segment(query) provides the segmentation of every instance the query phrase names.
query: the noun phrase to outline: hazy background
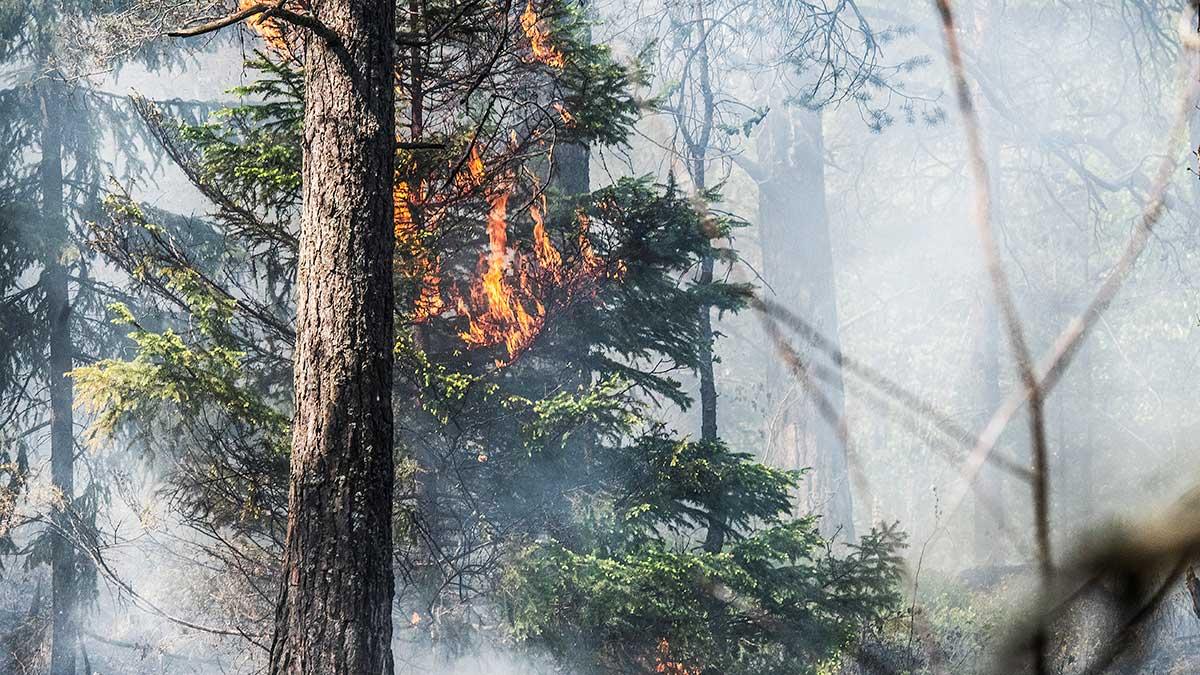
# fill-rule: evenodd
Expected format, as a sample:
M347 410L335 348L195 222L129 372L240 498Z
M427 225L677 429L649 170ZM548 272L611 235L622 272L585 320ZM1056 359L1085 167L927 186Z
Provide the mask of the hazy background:
M1042 354L1103 280L1140 211L1176 105L1176 4L1019 2L979 0L961 4L962 38L978 101L993 182L993 203L1004 259L1034 353ZM834 101L819 111L824 153L805 161L821 161L841 348L848 355L880 371L973 432L990 413L978 365L989 293L977 235L970 219L972 193L959 115L951 95L936 14L927 2L881 2L861 9L877 28L900 28L881 51L887 62L921 61L872 90L872 99ZM1065 551L1082 531L1112 519L1131 518L1167 503L1196 482L1200 301L1196 288L1200 189L1195 171L1180 169L1173 178L1168 210L1133 275L1047 404L1052 461L1052 523L1056 546ZM195 561L168 503L156 498L155 468L112 447L94 447L89 462L118 478L111 505L101 510L100 530L111 538L108 561L145 601L137 602L102 579L99 602L86 627L108 672L238 672L249 657L239 645L183 629L163 616L188 617L206 625L228 625L227 617L205 616L208 594L222 592L216 573ZM855 529L897 520L910 536L909 554L927 577L952 579L981 565L1022 566L1032 562L1032 513L1026 484L1006 478L997 497L1005 528L979 545L973 498L947 513L967 447L936 448L938 434L925 419L908 423L864 394L862 384L847 376L845 402L853 465L865 480L853 490ZM772 106L764 121L746 134L730 134L727 157L713 164L727 210L749 221L732 242L743 261L717 273L755 283L763 262L757 185L732 158L738 153L757 158L764 126L798 88L782 83L778 65L752 63L760 47L736 32L722 39L734 68L715 74L724 93L750 108ZM720 317L717 376L722 436L733 446L787 467L793 461L769 442L771 372L783 367L754 313ZM131 67L97 77L107 92L211 103L233 100L220 92L246 81L242 63L253 37L210 44L167 73ZM593 189L620 175L682 171L659 147L670 142L670 124L651 114L630 149L606 149L592 159ZM203 217L209 205L167 161L148 178L127 186L133 196L166 210ZM653 30L628 16L654 12L654 4L604 1L596 9L595 36L632 55ZM0 609L14 617L25 612L48 571L13 569L0 581ZM1026 421L1017 418L997 446L1007 457L1028 464ZM502 655L461 664L461 672L523 671L529 662ZM999 341L999 392L1005 397L1020 386L1002 332ZM671 414L676 427L698 433L698 410ZM46 481L45 453L35 453L34 481ZM1200 633L1184 616L1174 624L1177 636ZM879 130L869 107L893 117ZM663 77L648 84L647 95L668 85Z

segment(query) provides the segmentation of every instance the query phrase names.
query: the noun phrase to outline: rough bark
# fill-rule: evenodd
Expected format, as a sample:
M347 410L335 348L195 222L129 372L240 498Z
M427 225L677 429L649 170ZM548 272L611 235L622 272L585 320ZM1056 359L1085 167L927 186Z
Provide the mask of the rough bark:
M327 0L309 2L310 14L339 38L337 42L309 35L306 51L306 97L304 126L302 227L298 268L297 336L289 518L270 666L271 674L392 673L391 609L394 587L392 567L393 421L391 405L393 325L394 52L394 3L389 0Z
M813 325L836 347L840 345L833 258L825 195L823 132L820 114L779 103L768 114L763 134L758 140L758 195L760 235L763 257L762 275L778 302ZM838 533L850 539L854 537L852 497L849 480L847 451L834 425L822 416L816 401L783 367L775 363L768 371L769 412L768 453L781 459L790 468L813 468L806 482L806 508L822 515L822 532L827 535ZM838 419L845 413L841 369L812 350L800 350L805 363L817 363L828 370L828 378L814 379Z
M77 555L73 544L66 534L74 529L70 512L74 497L73 384L67 374L73 367L70 321L71 311L68 287L68 273L63 260L69 237L64 212L62 150L65 97L64 86L57 74L51 73L45 77L39 89L42 122L39 173L43 226L51 244L42 281L45 290L47 327L49 340L48 383L50 407L51 479L56 494L54 511L51 515L56 531L52 544L52 594L51 675L74 675L78 634L77 613L78 580Z

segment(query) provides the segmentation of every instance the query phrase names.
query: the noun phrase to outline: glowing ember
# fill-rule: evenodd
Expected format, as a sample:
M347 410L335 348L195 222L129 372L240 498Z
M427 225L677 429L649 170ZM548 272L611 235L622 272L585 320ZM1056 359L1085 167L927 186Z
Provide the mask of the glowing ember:
M699 675L701 671L699 668L693 668L679 662L671 660L669 642L664 638L659 640L655 665L655 672L670 675Z
M498 368L510 362L531 345L545 326L548 306L565 307L583 296L594 296L601 277L617 278L623 273L623 269L608 270L592 249L588 237L589 221L581 215L578 239L579 259L570 265L566 264L561 253L552 242L545 226L545 200L540 198L529 208L533 224L533 256L528 256L509 249L507 226L508 206L512 190L512 180L508 177L489 197L489 211L487 221L489 249L479 260L479 280L471 286L467 294L455 294L454 302L458 314L467 319L467 326L459 332L460 338L470 347L504 346L508 359L496 359ZM468 166L476 166L473 157ZM482 175L482 161L477 171Z
M413 207L421 202L420 194L414 194L406 180L397 180L394 190L394 224L398 255L401 256L398 266L400 273L419 287L419 295L414 301L412 320L418 324L442 313L446 307L441 294L441 271L440 260L429 251L413 218Z
M562 53L551 43L549 31L540 26L541 20L534 8L532 0L528 0L526 8L520 18L521 26L530 43L532 54L537 61L553 68L562 69L565 65L565 59Z
M289 58L293 57L292 51L285 38L283 29L279 22L269 17L264 17L261 13L246 19L246 25L259 35L273 49ZM245 10L257 4L259 0L239 0L239 10Z

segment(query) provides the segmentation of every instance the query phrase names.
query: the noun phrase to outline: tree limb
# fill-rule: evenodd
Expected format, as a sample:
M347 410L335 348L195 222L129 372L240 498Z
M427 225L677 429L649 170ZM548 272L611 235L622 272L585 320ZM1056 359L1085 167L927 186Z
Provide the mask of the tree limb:
M234 13L207 23L192 27L168 32L167 35L171 37L195 37L219 30L257 15L265 13L273 8L278 9L282 1L274 5L260 2Z

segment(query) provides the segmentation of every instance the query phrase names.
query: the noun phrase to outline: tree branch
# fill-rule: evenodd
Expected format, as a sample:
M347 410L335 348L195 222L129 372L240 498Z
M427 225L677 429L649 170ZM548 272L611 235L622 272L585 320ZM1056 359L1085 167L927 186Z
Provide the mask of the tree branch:
M227 16L201 25L168 32L167 35L171 37L195 37L219 30L280 6L282 2L272 5L260 2Z

